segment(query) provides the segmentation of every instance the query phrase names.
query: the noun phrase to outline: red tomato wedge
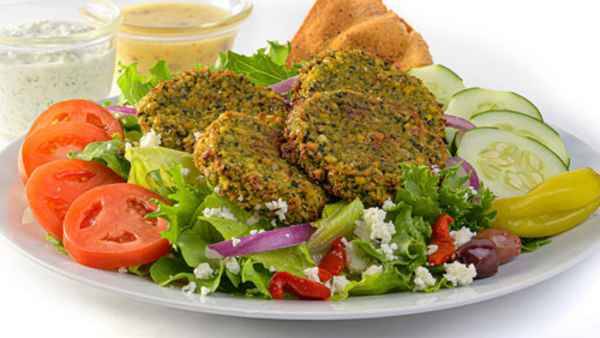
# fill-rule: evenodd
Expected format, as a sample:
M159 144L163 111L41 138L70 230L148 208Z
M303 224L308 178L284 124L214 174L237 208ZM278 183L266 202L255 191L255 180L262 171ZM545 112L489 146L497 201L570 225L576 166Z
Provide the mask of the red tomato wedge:
M122 138L124 135L123 129L119 121L107 110L94 102L86 100L78 100L72 100L62 101L51 106L44 112L38 116L32 125L29 132L30 134L35 131L46 127L52 125L69 122L79 122L91 124L105 131L111 139L115 134Z
M26 185L26 194L30 207L35 218L45 230L57 239L62 240L63 234L63 220L71 203L83 193L97 186L123 182L122 178L100 163L77 160L58 160L43 165L34 170Z
M148 219L144 217L149 213L156 210L156 206L150 202L154 199L162 199L159 195L136 185L123 183L101 186L90 190L83 194L73 202L66 215L64 222L63 244L67 252L80 264L99 269L114 269L150 263L167 254L170 250L170 243L161 237L160 233L168 228L168 223L162 219Z
M21 149L21 164L23 168L23 174L27 179L36 168L44 164L55 160L66 159L69 152L82 150L88 144L94 142L110 140L106 133L101 129L89 124L81 122L69 122L53 125L51 125L27 135Z

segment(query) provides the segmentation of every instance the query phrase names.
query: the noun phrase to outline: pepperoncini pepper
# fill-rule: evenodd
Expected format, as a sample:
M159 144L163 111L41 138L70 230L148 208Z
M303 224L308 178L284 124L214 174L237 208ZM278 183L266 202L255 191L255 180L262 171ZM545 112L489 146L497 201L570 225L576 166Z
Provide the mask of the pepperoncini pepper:
M507 230L521 237L531 238L553 236L568 230L583 222L600 207L600 175L590 168L584 168L561 174L551 178L535 188L526 195L508 198L495 199L492 207L498 213L494 222L494 227Z

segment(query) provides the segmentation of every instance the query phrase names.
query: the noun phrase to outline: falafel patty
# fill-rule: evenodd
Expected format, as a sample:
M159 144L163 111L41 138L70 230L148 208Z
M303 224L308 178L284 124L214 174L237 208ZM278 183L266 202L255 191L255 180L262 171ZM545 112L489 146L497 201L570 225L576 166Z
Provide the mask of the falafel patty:
M359 196L367 206L380 205L393 194L402 179L402 163L411 163L433 165L441 165L445 160L445 151L439 151L443 140L439 135L434 134L412 107L347 90L316 93L309 98L297 103L288 117L287 126L284 133L287 141L282 147L283 156L304 169L308 176L321 183L327 192L345 200L351 200Z
M300 83L295 93L298 98L309 98L313 93L345 89L352 90L385 99L397 101L404 105L412 107L435 133L443 136L445 124L443 118L443 108L436 100L434 96L423 84L418 78L405 74L383 59L376 57L359 50L329 52L321 57L315 58L300 69ZM439 150L445 153L445 147Z
M289 108L282 97L270 89L256 86L243 76L229 71L214 72L205 69L189 71L180 74L173 79L161 83L143 98L138 105L139 121L144 133L153 130L161 136L162 145L169 148L193 152L196 139L210 123L223 113L229 111L238 111L272 121L282 123L287 114Z
M307 222L318 218L326 202L326 195L322 188L312 183L301 170L290 164L280 156L280 150L283 140L281 131L255 117L239 113L226 112L208 126L197 142L194 153L195 164L219 193L249 210L257 210L260 214L271 218L278 216L279 220L288 224ZM276 211L271 202L281 200L287 203L287 213L284 220L282 210Z

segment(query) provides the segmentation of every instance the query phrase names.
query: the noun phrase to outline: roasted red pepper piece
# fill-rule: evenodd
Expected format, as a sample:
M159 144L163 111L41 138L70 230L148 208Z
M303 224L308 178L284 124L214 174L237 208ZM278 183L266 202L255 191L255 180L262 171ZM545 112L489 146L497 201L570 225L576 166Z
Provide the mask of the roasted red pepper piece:
M272 298L277 299L283 299L286 292L288 292L296 296L301 299L310 300L327 300L331 295L331 290L323 284L304 278L297 277L287 272L277 272L272 277L270 281L269 288Z
M344 269L346 265L346 252L344 243L342 242L342 238L339 238L332 242L330 251L322 258L319 267L319 273L320 279L324 282L328 281L335 275L339 275ZM324 272L329 272L329 276L327 273Z
M454 220L452 217L446 214L442 214L437 219L432 228L431 244L437 245L438 249L435 253L431 254L428 258L430 265L435 266L448 262L453 256L456 250L453 239L450 235L449 226Z

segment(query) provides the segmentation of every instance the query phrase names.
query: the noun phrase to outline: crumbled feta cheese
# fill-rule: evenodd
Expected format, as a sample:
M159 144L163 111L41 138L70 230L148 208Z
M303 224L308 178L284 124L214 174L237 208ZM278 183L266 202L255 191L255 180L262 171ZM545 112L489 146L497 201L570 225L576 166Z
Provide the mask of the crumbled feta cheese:
M455 286L464 286L468 285L472 283L477 274L475 267L473 264L466 265L455 261L455 262L443 264L446 271L444 276L447 280Z
M308 268L304 270L304 273L307 278L307 279L318 282L321 282L319 275L319 269L318 267L314 267L312 268Z
M244 201L244 197L241 195L239 195L237 199L239 202L243 202Z
M385 200L382 206L382 209L386 211L389 211L395 207L396 207L396 204L388 198L389 199Z
M202 132L197 131L193 133L193 138L194 136L195 141L197 141L201 138L203 134Z
M212 277L214 272L210 265L207 263L201 263L193 271L195 276L199 279L208 279Z
M200 291L200 296L203 297L208 296L211 292L212 291L208 288L203 286Z
M216 186L217 187L214 187L213 191L218 194L220 194L220 187Z
M140 147L144 148L147 147L156 147L160 146L161 142L161 136L158 134L152 129L150 131L142 136L139 142L140 143Z
M118 267L118 272L124 274L128 273L128 268L126 267L120 267L119 269Z
M269 269L270 272L275 273L277 271L275 267L274 266L270 266Z
M334 294L339 294L343 293L345 289L350 282L346 277L347 276L340 275L342 276L333 276L331 289Z
M235 257L226 257L224 261L226 269L231 273L235 275L239 274L241 269L239 263Z
M235 247L239 245L241 241L239 238L233 237L231 239L232 246Z
M354 243L351 242L345 245L346 257L346 261L348 268L351 272L357 273L363 271L367 268L367 260L364 259L360 253L362 252L356 248Z
M252 216L247 219L246 224L249 225L254 225L260 221L259 216L257 214L253 214Z
M383 209L377 208L369 208L364 211L361 219L356 222L355 235L364 240L378 240L382 243L389 243L392 237L396 232L394 224L391 222L385 222L386 213Z
M265 203L266 208L271 211L274 211L276 215L280 221L285 221L287 212L288 212L288 203L280 198L277 200Z
M378 265L372 265L366 269L362 274L362 276L363 278L369 276L378 274L383 272L383 267Z
M258 229L254 229L252 230L251 230L249 234L251 235L255 235L260 233L264 233L265 231L264 229L256 230Z
M207 208L202 211L204 217L214 217L232 220L235 221L236 219L235 215L227 208L225 207L221 207L223 208Z
M181 288L181 290L182 292L187 295L191 295L195 293L197 286L195 282L191 281L186 285Z
M188 176L190 174L191 170L188 168L182 167L181 170L180 169L182 175L184 176Z
M432 172L436 175L438 175L441 171L440 167L437 165L432 165L431 168Z
M454 239L454 243L456 247L457 248L470 241L475 235L469 228L463 227L457 231L451 231L450 234L453 239Z
M218 252L208 247L206 247L205 252L206 257L210 259L221 259L222 257L222 255Z
M385 244L381 244L380 251L384 254L386 259L390 261L397 259L398 257L394 255L394 253L398 248L397 244L395 243L388 244L384 243Z
M438 245L434 244L432 244L427 246L427 255L429 256L434 254L439 249Z
M416 290L423 290L431 286L434 286L436 282L436 278L432 276L430 272L427 268L423 267L418 267L415 271L414 283L416 288Z
M125 150L126 152L131 149L133 148L133 146L130 142L126 142L125 145Z

